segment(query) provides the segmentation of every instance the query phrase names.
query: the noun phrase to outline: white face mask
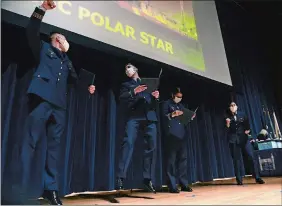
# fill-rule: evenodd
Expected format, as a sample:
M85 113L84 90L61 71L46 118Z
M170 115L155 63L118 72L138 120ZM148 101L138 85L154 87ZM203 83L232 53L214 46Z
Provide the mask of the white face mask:
M130 67L126 68L126 75L129 77L131 77L137 72L134 66L128 66Z
M174 96L174 101L175 103L179 103L182 99L183 98L175 97Z

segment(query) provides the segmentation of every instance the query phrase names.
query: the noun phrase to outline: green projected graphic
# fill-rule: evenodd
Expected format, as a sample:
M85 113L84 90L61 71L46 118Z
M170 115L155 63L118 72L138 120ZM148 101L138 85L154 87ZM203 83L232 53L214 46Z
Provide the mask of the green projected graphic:
M205 63L200 42L198 41L198 37L196 24L192 6L192 1L116 1L117 4L122 8L148 20L179 34L179 38L187 37L187 44L192 46L181 47L179 50L174 44L174 51L176 51L173 56L170 56L169 59L174 60L177 58L185 65L201 71L205 71Z

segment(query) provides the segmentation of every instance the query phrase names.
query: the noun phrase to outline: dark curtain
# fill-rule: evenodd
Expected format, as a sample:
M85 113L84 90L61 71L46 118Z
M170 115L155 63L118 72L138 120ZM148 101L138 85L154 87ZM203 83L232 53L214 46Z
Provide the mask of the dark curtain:
M96 95L88 97L87 86L90 73L80 74L81 78L77 88L70 88L68 99L67 125L61 141L61 156L58 164L59 168L60 194L64 195L74 192L101 190L114 190L116 166L120 151L120 144L123 137L125 119L117 98L120 83L125 79L124 70L124 65L129 62L135 64L139 69L142 76L157 76L160 67L142 63L142 59L132 59L120 58L71 43L71 48L69 55L77 69L82 68L96 74L95 84L97 89ZM240 54L239 39L232 43L229 36L234 30L225 28L223 35L226 46L227 56L234 86L233 88L211 81L200 78L187 72L181 71L174 68L165 67L160 89L162 101L170 97L168 92L172 86L180 86L184 94L183 102L193 109L199 106L196 119L189 125L187 137L188 157L188 174L190 183L198 181L209 181L216 178L234 177L233 166L225 134L223 115L231 99L235 99L241 109L247 113L250 119L253 132L257 133L261 127L261 103L265 102L275 108L275 99L271 97L272 90L269 86L263 85L258 70L259 66L254 59ZM18 152L25 119L27 115L27 102L26 91L29 84L32 72L28 63L29 57L26 53L27 49L24 45L23 29L1 24L4 32L2 39L4 52L10 47L7 42L20 46L16 52L7 52L2 66L1 98L2 154L2 191L11 180L13 173L18 167L15 163L19 157ZM137 188L142 187L142 155L143 143L141 134L135 145L135 149L125 184L127 188ZM159 124L159 128L157 144L157 149L154 156L155 168L154 181L157 187L166 184L163 160L163 140ZM231 47L231 45L237 45L236 49Z
M257 5L244 3L241 5L230 3L222 3L216 2L220 24L224 41L230 72L232 78L233 86L231 94L231 99L239 104L239 109L245 112L251 121L251 126L252 134L255 138L264 125L268 125L269 129L268 131L272 133L267 115L262 111L269 111L273 123L273 111L278 116L277 120L281 131L281 118L278 101L274 94L281 89L275 87L275 82L276 77L272 75L278 66L275 61L274 57L270 58L268 55L272 54L271 48L275 49L276 45L273 45L273 40L278 42L282 40L276 38L275 30L268 31L262 28L262 19L267 22L270 22L269 27L276 30L276 18L274 22L275 15L266 16L259 12L264 8L268 8L270 13L273 12L270 8L274 9L279 4L272 4L260 3ZM274 37L274 39L266 38L266 33Z
M274 52L277 46L272 42L280 42L280 37L276 33L278 19L274 10L279 7L278 4L267 4L262 2L258 4L246 3L248 2L238 4L232 3L224 3L216 2L216 4L226 51L228 62L233 84L230 95L230 100L236 102L239 106L238 110L244 111L247 115L250 121L252 138L256 138L259 132L267 125L269 133L273 133L271 126L274 122L273 113L275 112L280 129L282 128L281 115L281 104L277 101L277 97L281 96L281 92L277 95L281 89L276 86L277 76L272 75L278 73L280 66L276 63L280 62L276 56L277 52ZM270 30L263 29L262 22L268 22ZM251 174L250 166L245 164L246 174ZM262 11L266 9L273 14L265 16ZM247 158L243 157L244 162L247 163ZM266 38L269 34L272 38Z
M97 92L94 96L90 96L85 85L85 79L81 79L76 89L71 87L68 96L68 101L67 124L64 135L61 140L61 147L60 160L58 164L59 170L60 192L63 195L73 192L98 190L113 190L115 181L115 168L119 155L119 150L124 130L124 125L125 119L116 100L114 92L105 85L97 83ZM216 108L213 102L210 106L206 107L204 103L200 105L197 118L189 127L188 140L187 145L189 153L188 157L189 169L188 171L190 183L198 181L208 181L214 178L233 176L233 170L227 144L222 127L222 110L220 106ZM19 80L16 76L17 65L12 63L2 76L2 172L3 183L9 184L19 165L16 164L19 158L19 151L24 122L27 115L27 102L26 91L30 81L33 71L31 70ZM129 188L137 188L142 186L142 157L143 143L141 135L136 142L136 146L131 165L129 169L125 185ZM155 167L154 181L158 187L166 183L163 169L162 154L163 156L162 145L161 130L159 129L157 149L154 159ZM40 152L39 153L35 161L41 161ZM91 74L82 75L81 71L80 76L86 77ZM187 98L186 102L193 102ZM191 95L187 93L188 98Z

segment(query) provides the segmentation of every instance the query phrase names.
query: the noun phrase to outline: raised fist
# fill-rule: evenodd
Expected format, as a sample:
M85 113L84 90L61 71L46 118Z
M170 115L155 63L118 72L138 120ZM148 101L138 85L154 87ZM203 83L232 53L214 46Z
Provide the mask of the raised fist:
M226 125L229 129L230 125L231 119L227 118L226 121Z
M90 85L88 88L88 90L90 94L94 94L95 90L95 86L94 85Z
M41 5L44 9L49 10L54 9L56 6L55 2L51 0L47 0L43 1L42 5Z
M157 100L159 97L159 91L155 91L151 93L153 97L154 96Z

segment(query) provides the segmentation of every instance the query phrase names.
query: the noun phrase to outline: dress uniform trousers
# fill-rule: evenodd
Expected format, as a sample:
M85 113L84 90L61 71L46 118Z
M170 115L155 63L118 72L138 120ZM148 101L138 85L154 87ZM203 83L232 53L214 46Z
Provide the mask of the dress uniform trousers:
M251 166L252 172L253 177L257 179L260 178L258 164L254 157L254 153L253 148L250 142L248 141L244 142L246 143L239 143L241 144L235 143L229 143L229 146L231 154L233 160L234 170L236 178L236 180L242 182L242 177L243 175L241 174L243 163L241 158L241 154L248 158L248 162L249 162Z
M145 145L143 157L143 175L144 179L151 179L151 174L153 153L155 149L156 145L156 141L157 131L156 122L131 118L127 121L126 126L124 140L123 138L122 149L121 147L122 152L120 160L118 166L118 177L121 178L126 178L127 170L131 160L133 151L134 149L134 145L136 138L137 138L139 129L144 129L144 141Z
M249 162L251 166L254 178L259 178L259 172L257 162L254 158L254 152L251 144L248 139L248 137L245 133L245 131L250 130L250 125L248 119L244 113L242 112L238 112L234 115L230 115L226 117L231 120L230 127L226 129L228 132L229 146L231 154L233 160L235 176L236 176L236 180L241 182L242 181L242 177L243 175L241 174L243 163L241 158L241 154L242 154L246 157L248 157Z
M167 173L168 185L170 189L176 189L176 187L177 181L180 185L184 186L188 186L187 171L187 143L185 139L181 139L177 138L172 135L169 136L165 138L167 139L166 143L166 169Z
M59 154L60 139L64 131L65 126L66 110L58 107L48 102L41 99L37 96L33 96L30 106L30 112L26 120L25 125L21 155L23 168L22 169L22 185L31 196L37 196L43 194L40 190L43 185L44 190L58 190L57 171L57 162ZM39 160L38 156L42 156ZM43 181L44 182L38 182L36 181Z

